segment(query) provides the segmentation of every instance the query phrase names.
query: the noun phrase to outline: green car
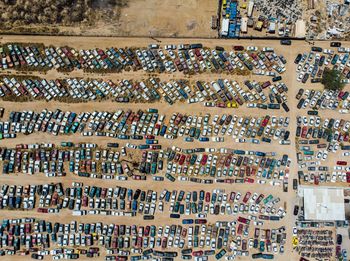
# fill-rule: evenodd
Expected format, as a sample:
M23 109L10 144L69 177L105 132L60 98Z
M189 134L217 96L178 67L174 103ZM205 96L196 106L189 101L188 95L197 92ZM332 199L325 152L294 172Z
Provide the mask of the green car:
M222 258L226 253L226 251L227 250L223 249L219 251L215 256L216 259L218 260Z

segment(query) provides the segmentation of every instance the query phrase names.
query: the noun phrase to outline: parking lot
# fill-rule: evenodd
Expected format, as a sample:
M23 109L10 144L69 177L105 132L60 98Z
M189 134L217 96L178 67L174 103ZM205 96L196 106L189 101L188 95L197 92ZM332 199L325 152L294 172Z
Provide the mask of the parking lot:
M287 63L280 82L272 82L273 76L261 75L250 73L244 76L234 72L220 71L212 73L208 71L195 74L185 74L181 72L158 73L141 70L101 74L95 71L74 70L69 72L53 69L46 72L6 69L0 72L10 78L22 75L21 79L38 77L49 80L59 80L69 84L66 79L83 79L87 83L96 79L118 83L125 79L135 82L145 82L150 87L152 77L165 84L185 79L191 92L184 90L188 94L195 90L197 81L208 84L208 92L215 92L212 82L222 78L225 93L235 93L244 99L244 93L248 93L245 104L234 106L227 96L209 100L201 100L201 94L190 97L174 98L171 103L162 98L145 104L145 97L126 102L116 102L112 93L107 93L105 99L92 99L87 89L69 103L53 97L50 102L34 97L16 103L10 99L0 102L6 111L0 121L7 122L12 118L13 126L7 134L17 134L13 137L6 137L0 141L1 148L16 148L16 144L24 144L22 148L17 147L17 151L21 151L21 167L1 176L1 184L16 185L62 184L64 188L72 187L72 182L82 182L84 186L105 188L108 195L108 188L119 186L127 189L157 192L156 201L147 203L150 209L154 209L154 226L181 225L184 219L205 219L208 225L214 226L217 221L238 221L241 207L243 217L251 219L247 237L243 233L239 240L245 240L244 247L235 235L235 246L225 257L244 255L247 248L250 255L262 251L274 254L276 260L285 260L292 252L292 229L294 221L293 211L296 194L291 183L298 175L297 149L304 145L295 140L299 116L307 116L307 109L297 109L298 101L295 97L302 86L297 80L294 60L298 53L309 47L307 43L294 41L291 47L280 46L278 41L268 43L278 55L282 54ZM68 205L57 214L46 212L58 210L37 210L52 208L45 205L45 198L41 207L39 197L34 209L25 211L11 210L7 207L1 210L3 220L30 216L54 222L68 223L72 221L83 222L101 222L105 224L152 225L153 220L144 220L144 214L127 217L121 214L129 211L108 209L117 215L97 211L94 205L81 208L85 216L73 216L74 206L78 200L74 196L73 209L69 209L70 198L66 200ZM256 216L256 222L262 221L261 230L285 227L286 239L282 252L277 237L285 232L276 232L276 241L272 243L270 250L249 248L250 241L254 245L255 224L252 216ZM250 103L260 103L249 99L249 91L257 91L244 84L245 80L254 81L262 85L269 80L273 86L283 82L288 90L275 91L268 86L262 91L266 97L266 107L269 103L281 105L278 110L246 105ZM85 41L80 38L70 38L69 46L76 48L101 48L130 46L127 39L106 39ZM35 130L35 123L31 134L22 133L21 117L27 120L29 126L34 117L29 113L15 114L10 112L31 111L39 116L44 110L52 115L42 114L47 128ZM32 147L29 151L25 144L54 144L58 158L36 159ZM80 158L76 163L74 157L80 149L72 147L61 147L61 142L97 144L97 148L88 148L88 158ZM222 200L217 206L208 204L208 210L199 211L202 191L213 194L215 190L225 190L215 194ZM165 187L170 192L184 190L183 201L166 202L158 199ZM26 42L41 42L46 45L64 46L69 44L65 37L50 38L34 37ZM231 52L234 42L211 40L197 40L201 44L214 50L218 45ZM279 198L269 210L261 204L248 201L262 194L265 200L271 194L273 200ZM321 120L328 118L341 119L347 117L336 110L319 110ZM262 42L238 41L237 46L257 46L260 50L267 45ZM153 42L145 39L134 39L132 47L147 46ZM163 39L161 45L182 44L187 41L176 39ZM97 118L88 118L83 126L75 119L96 112ZM4 37L4 42L20 42L24 40L19 37ZM273 216L283 215L277 221L262 219L258 215ZM60 149L72 156L64 161L59 161ZM231 192L240 193L242 198L230 202ZM128 122L129 116L125 118L124 126L120 125L129 109L134 118ZM2 170L5 163L8 167L12 159L2 159L0 166ZM102 119L103 112L110 112L109 119ZM103 150L115 152L103 158ZM317 83L311 86L321 91L321 85ZM101 257L106 255L105 248L101 247ZM35 165L35 161L41 161L41 169ZM118 143L118 147L114 148L107 143ZM112 121L110 129L106 129L108 120ZM336 159L331 156L326 159L336 163ZM116 164L121 160L122 175L119 168ZM216 255L223 249L214 247ZM138 170L134 170L133 162L138 163ZM288 112L282 107L282 103L288 105ZM162 126L168 126L161 136ZM234 85L236 80L243 92ZM78 173L88 173L88 176L79 176ZM120 116L112 117L120 110ZM196 196L187 193L196 191ZM247 204L243 202L247 194ZM95 172L101 176L96 179ZM262 135L258 135L262 126ZM37 151L46 149L37 147ZM287 160L283 159L283 155L287 155ZM52 116L57 111L56 119ZM190 202L191 208L185 205ZM326 48L326 43L320 43ZM195 102L189 102L192 97ZM74 122L78 122L73 129Z

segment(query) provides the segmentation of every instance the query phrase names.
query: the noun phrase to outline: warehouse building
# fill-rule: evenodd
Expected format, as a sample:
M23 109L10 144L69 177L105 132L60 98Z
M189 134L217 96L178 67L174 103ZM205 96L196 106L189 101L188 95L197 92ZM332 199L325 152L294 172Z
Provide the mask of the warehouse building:
M344 192L342 188L328 188L306 187L302 187L301 190L302 190L304 202L305 220L326 221L330 221L334 220L338 221L345 220Z

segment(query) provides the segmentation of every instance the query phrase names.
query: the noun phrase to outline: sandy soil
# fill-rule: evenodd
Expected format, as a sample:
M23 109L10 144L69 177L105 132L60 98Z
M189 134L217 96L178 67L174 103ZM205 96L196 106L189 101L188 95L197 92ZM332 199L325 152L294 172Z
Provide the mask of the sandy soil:
M274 47L278 53L282 53L288 61L287 70L283 77L289 89L288 96L288 104L291 109L288 114L281 110L273 113L277 115L290 116L291 146L281 146L242 144L237 144L230 140L222 144L212 143L203 145L198 143L186 144L180 139L173 141L159 139L161 144L166 147L173 145L181 147L217 147L240 148L250 150L275 151L280 155L287 153L292 161L289 180L297 177L297 169L294 138L296 125L296 118L298 114L305 115L306 111L295 110L297 102L295 96L301 85L296 81L294 59L298 52L302 52L309 48L309 44L301 41L295 42L289 47L281 46L278 41L262 41L204 40L198 39L191 42L202 42L205 46L212 47L218 45L228 48L234 44L247 45L255 45L261 47L268 45ZM219 187L231 190L258 192L266 194L273 192L274 196L279 196L282 202L287 202L287 216L282 220L271 225L267 223L264 227L277 227L285 225L287 229L287 242L285 246L285 255L276 255L275 260L297 260L297 255L291 250L292 230L295 219L292 213L297 194L292 190L292 182L289 182L289 188L288 193L283 193L281 187L271 187L270 185L224 184L199 185L192 183L178 182L172 183L168 181L157 183L151 181L143 182L136 182L132 180L123 182L114 180L110 181L99 180L99 185L111 186L122 185L128 187L153 188L160 192L164 186L169 189L181 187L185 189L196 190L204 189L209 192ZM78 48L84 48L114 46L145 46L153 41L149 39L137 38L133 39L119 38L47 37L2 36L1 42L42 42L46 44L69 45ZM128 106L134 109L145 108L144 104L120 105L109 103L96 103L66 104L55 102L15 103L1 102L1 106L11 110L31 109L38 110L45 108L58 108L66 110L94 110L103 109L113 110ZM72 216L66 211L59 215L45 216L32 212L19 212L1 211L1 218L31 216L66 222L74 220L113 222L140 224L148 224L153 223L143 221L140 216L128 219L113 217L90 216L81 218ZM12 146L18 143L48 142L58 142L67 140L82 141L91 141L91 139L77 135L63 138L62 136L55 137L44 134L35 134L28 137L21 136L17 139L1 141L0 146ZM177 111L188 112L199 114L205 112L200 104L194 105L181 105L171 106L163 104L153 104L149 107L159 108L161 113L169 113ZM26 182L38 184L48 182L62 180L65 184L69 184L73 181L82 181L86 184L92 184L96 181L89 179L80 179L75 176L69 175L65 178L47 178L42 175L35 175L27 178ZM69 74L60 74L50 70L46 76L57 78L71 76L91 77L93 75L75 71ZM243 107L233 112L239 115L245 115L249 114L257 116L265 115L271 111L248 110ZM23 182L22 174L16 177L2 175L0 179L1 183L19 184ZM97 77L125 77L146 78L148 74L140 73L100 75ZM206 108L205 111L214 114L233 113L231 109ZM172 224L180 221L170 220L164 215L160 215L157 219L157 224ZM162 44L190 42L181 39L162 39ZM181 73L172 75L163 74L159 77L163 79L184 77ZM210 79L221 75L204 74L199 76L191 76L191 80L203 77ZM98 139L93 137L93 142L103 145L109 140L105 138ZM341 116L336 112L320 111L320 116L334 114L337 118ZM214 222L219 217L210 215L209 221ZM229 79L245 78L240 76L225 76ZM220 219L232 220L232 217L220 216ZM6 257L2 260L17 260L17 258ZM318 44L323 47L328 47L328 43L322 43ZM28 259L18 257L18 261Z

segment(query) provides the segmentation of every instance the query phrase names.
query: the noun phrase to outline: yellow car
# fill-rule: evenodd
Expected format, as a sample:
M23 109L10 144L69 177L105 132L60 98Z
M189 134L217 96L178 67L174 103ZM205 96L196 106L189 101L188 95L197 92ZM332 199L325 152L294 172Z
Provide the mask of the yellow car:
M293 247L296 247L298 244L298 238L294 236L292 241Z
M232 102L231 105L232 108L238 108L238 104L236 102Z

